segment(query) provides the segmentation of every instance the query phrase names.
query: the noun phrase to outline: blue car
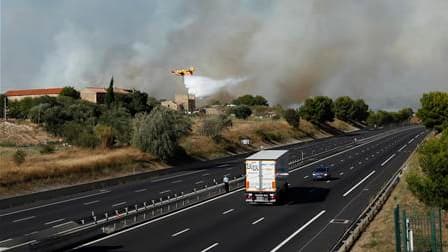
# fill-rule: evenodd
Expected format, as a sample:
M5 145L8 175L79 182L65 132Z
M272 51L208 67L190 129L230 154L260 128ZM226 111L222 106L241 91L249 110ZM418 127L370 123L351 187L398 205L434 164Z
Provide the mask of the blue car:
M325 180L331 178L330 168L329 167L324 165L320 165L312 172L312 176L313 180Z

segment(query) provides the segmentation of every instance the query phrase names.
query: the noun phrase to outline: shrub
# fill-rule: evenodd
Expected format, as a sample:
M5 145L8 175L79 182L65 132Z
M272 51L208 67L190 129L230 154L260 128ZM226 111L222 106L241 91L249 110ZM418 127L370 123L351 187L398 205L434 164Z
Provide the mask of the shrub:
M55 152L55 149L53 145L45 144L44 146L43 144L40 148L39 152L42 154L49 154Z
M315 123L323 123L327 121L333 121L334 115L333 106L333 102L331 98L324 96L317 96L315 97L306 99L304 105L299 108L300 116L306 120Z
M254 133L261 137L262 140L266 142L280 142L284 140L284 137L279 133L265 131L261 129L257 129Z
M241 106L236 106L232 111L235 115L237 118L242 119L247 119L252 113L251 109L248 106L244 105L239 105Z
M232 123L231 119L226 116L222 115L218 116L215 116L204 119L200 128L200 134L205 136L209 136L210 137L215 138L221 135L222 130L226 129L232 125Z
M13 156L14 162L18 165L20 165L25 162L26 158L26 152L20 149L16 150L16 151Z
M114 139L113 131L112 127L106 125L100 124L95 127L95 133L97 137L100 141L103 148L108 148L112 147Z
M159 106L152 110L150 114L137 114L132 123L132 145L142 150L153 154L162 160L166 161L174 156L177 150L179 139L191 131L191 121L185 116L164 107Z
M299 127L300 119L299 113L297 110L293 109L287 109L284 113L285 120L289 123L288 124L295 128L297 128Z

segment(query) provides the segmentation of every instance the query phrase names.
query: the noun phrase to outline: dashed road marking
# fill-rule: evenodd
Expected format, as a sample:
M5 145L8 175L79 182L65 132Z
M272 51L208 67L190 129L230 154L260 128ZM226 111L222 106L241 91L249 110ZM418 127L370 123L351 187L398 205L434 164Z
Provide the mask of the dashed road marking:
M13 223L20 222L32 219L36 217L37 216L28 216L30 217L20 218L22 219L17 219L12 221Z
M100 202L99 200L94 200L96 201L92 201L83 203L83 205L87 206L88 205L94 204Z
M252 225L254 225L264 220L266 218L263 217L259 219L253 222L252 221Z
M215 243L210 246L202 250L201 251L201 252L205 252L210 250L215 247L219 245L219 243Z
M146 188L142 188L142 189L135 190L134 192L139 193L139 192L143 192L147 190Z
M114 207L126 204L128 202L118 202L120 203L113 204L112 207Z
M175 237L181 234L189 231L190 229L191 228L187 228L171 235L173 237Z
M227 210L221 213L224 215L234 211L234 209L230 209L228 210Z

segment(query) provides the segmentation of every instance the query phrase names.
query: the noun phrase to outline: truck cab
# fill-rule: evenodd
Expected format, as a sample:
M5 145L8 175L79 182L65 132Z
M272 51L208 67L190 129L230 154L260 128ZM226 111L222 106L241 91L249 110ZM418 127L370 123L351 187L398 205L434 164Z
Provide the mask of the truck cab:
M280 202L286 194L288 188L289 164L289 156L287 150L263 150L250 156L245 159L246 179L245 183L246 195L246 202L253 204L275 204Z

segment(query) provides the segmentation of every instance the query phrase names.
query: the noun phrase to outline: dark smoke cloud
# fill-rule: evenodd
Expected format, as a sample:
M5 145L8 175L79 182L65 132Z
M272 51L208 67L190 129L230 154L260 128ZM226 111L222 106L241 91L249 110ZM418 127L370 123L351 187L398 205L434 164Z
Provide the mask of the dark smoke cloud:
M117 85L144 90L158 97L172 97L177 79L168 72L173 68L195 66L200 80L211 80L218 94L233 94L254 93L266 96L271 103L296 104L308 96L327 95L334 97L345 95L366 99L373 107L390 109L406 106L417 106L421 93L433 90L448 90L446 67L448 63L448 2L444 0L375 0L345 0L335 1L317 0L253 1L219 0L215 1L77 0L1 0L1 92L8 89L68 85L82 87L90 85L107 85L111 75L116 79ZM227 80L232 84L227 87L222 84ZM196 89L200 83L192 84Z

